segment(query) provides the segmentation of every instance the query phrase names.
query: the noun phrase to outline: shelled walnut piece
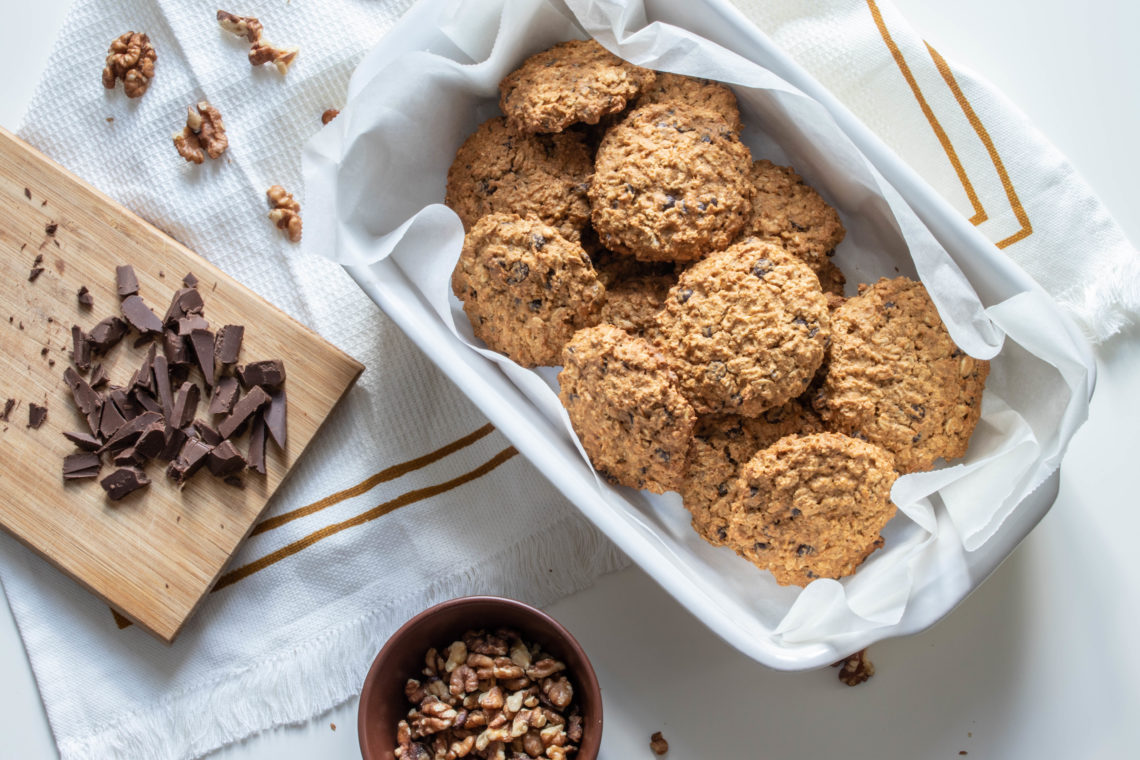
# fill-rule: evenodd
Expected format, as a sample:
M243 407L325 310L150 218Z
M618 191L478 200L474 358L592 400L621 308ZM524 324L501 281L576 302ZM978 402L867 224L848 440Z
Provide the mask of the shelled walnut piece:
M252 17L243 17L218 9L216 16L219 25L225 30L237 36L246 38L251 44L248 56L251 65L256 66L271 62L283 76L299 53L299 47L276 47L263 38L263 27L259 19Z
M564 760L576 754L582 738L582 718L573 702L573 686L564 674L565 664L544 653L538 645L528 644L513 630L501 629L494 632L469 631L442 651L432 648L426 653L422 679L408 679L404 693L414 706L398 725L395 756L401 760L451 760L464 757L515 760L530 758Z
M157 55L146 34L128 31L111 42L102 74L102 85L107 89L114 89L117 79L123 79L125 95L130 98L138 98L144 94L155 74L154 68Z
M271 207L268 217L280 229L285 231L290 241L296 243L300 241L302 236L302 221L300 215L300 204L281 185L274 185L267 190L266 194Z
M206 154L212 159L217 158L229 147L222 118L218 110L206 101L201 101L194 107L188 107L186 125L181 132L173 134L173 142L178 152L186 161L198 164L202 163Z

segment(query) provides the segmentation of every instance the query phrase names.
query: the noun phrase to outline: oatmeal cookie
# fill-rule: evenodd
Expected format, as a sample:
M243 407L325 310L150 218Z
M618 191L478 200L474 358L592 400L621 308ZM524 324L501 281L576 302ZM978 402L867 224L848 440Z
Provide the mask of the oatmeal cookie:
M651 339L656 332L656 317L663 307L669 291L677 282L677 276L672 273L644 273L617 279L608 286L606 301L600 313L599 322L614 325L631 334Z
M734 131L738 132L743 128L736 95L726 85L710 80L658 71L656 80L651 86L645 89L637 101L636 108L655 103L670 103L679 102L708 109L721 115Z
M475 334L494 350L502 352L523 366L553 365L558 363L564 345L576 330L596 323L605 292L604 286L598 281L589 258L578 244L567 240L554 228L533 217L523 218L509 214L495 214L482 218L465 238L462 252L452 276L452 290L462 302Z
M468 232L481 217L493 213L512 213L524 216L532 214L558 229L567 240L577 241L589 218L588 186L593 164L582 134L536 135L521 133L510 127L501 116L484 122L460 147L448 173L445 203L459 215Z
M693 409L676 388L676 379L664 359L648 341L628 334L613 325L600 325L577 332L564 349L559 377L561 402L566 409L575 430L594 467L612 482L659 493L679 488L685 473L686 457L696 418Z
M700 414L727 413L756 416L801 394L822 362L829 333L829 319L825 297L809 267L775 243L750 238L686 268L667 297L665 307L658 317L659 329L655 343L668 355L680 379L682 391Z
M780 407L766 411L758 417L752 418L735 415L713 415L699 418L689 452L689 469L681 490L685 506L691 514L693 528L704 538L715 545L723 545L726 539L731 504L734 497L734 487L741 466L758 452L786 436L823 432L822 422L810 408L796 399Z
M862 287L859 295L848 300L833 313L829 373L813 402L828 428L864 438L892 453L900 474L930 469L939 457L950 459L963 455L980 416L982 392L989 369L988 362L970 358L955 345L922 284L902 277Z
M711 111L672 102L639 108L607 132L599 148L589 194L593 225L605 247L647 261L692 261L730 245L751 212L750 153L723 118Z
M646 87L652 84L656 76L655 72L626 62L609 52L594 40L574 40L562 43L529 58L500 82L500 108L512 125L524 132L556 133L575 123L596 124L603 116L621 111Z
M758 160L752 165L751 180L755 190L751 215L740 235L779 239L789 252L803 260L817 273L826 292L825 280L835 279L838 268L828 268L829 258L845 236L845 230L836 211L791 168L776 165L767 160ZM839 273L839 289L836 293L842 296L843 274Z
M783 438L742 466L730 510L727 544L751 562L771 571L780 585L806 585L815 578L837 578L852 574L860 563L882 543L881 531L897 509L890 499L890 489L897 477L890 455L875 445L835 433L820 433L806 436Z

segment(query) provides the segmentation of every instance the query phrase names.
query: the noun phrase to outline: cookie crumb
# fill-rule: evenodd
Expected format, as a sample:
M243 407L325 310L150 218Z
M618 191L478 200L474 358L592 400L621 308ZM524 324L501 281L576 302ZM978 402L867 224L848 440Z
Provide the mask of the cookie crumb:
M669 748L668 742L663 737L662 732L659 731L652 734L650 738L650 747L655 755L661 756L667 753Z
M867 656L867 650L863 649L832 665L839 668L838 675L839 680L849 686L855 686L863 683L870 679L875 673L874 665Z

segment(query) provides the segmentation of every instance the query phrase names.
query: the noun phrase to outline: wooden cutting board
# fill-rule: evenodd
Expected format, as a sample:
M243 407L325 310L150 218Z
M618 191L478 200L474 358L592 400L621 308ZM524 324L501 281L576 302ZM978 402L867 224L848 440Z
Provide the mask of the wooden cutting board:
M18 401L7 422L0 422L0 525L136 624L167 642L172 641L207 593L276 490L336 404L363 370L363 366L185 247L0 128L0 411L8 397ZM286 366L288 437L285 451L267 442L267 475L247 471L240 490L200 470L180 491L156 461L145 468L152 485L116 503L108 500L96 480L62 481L62 458L76 449L60 433L88 430L61 375L71 360L71 328L74 323L87 330L104 317L121 314L115 288L115 266L130 263L138 275L141 296L161 317L187 271L197 276L211 330L230 323L246 326L240 362L282 358ZM128 336L106 357L112 383L124 385L145 354ZM47 406L49 416L39 429L27 428L29 402ZM76 294L85 285L95 297L92 309L80 308ZM31 283L29 277L36 254L42 254L44 271ZM203 403L197 417L210 418ZM104 464L103 477L114 469Z

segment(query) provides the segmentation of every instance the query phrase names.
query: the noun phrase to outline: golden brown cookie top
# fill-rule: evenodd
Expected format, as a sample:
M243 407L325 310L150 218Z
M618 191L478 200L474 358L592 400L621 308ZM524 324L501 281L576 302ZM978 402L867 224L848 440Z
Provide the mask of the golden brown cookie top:
M506 76L500 83L500 108L512 124L521 131L551 133L558 132L575 123L596 124L603 116L621 111L647 86L654 82L655 72L626 62L609 52L594 40L573 40L558 44L529 58L517 69Z
M732 129L737 132L741 131L742 123L736 96L729 87L721 83L705 79L663 72L658 72L656 81L644 90L636 103L636 108L655 103L671 103L678 102L711 110L721 115Z
M555 365L560 360L562 348L577 329L596 323L606 290L598 280L588 257L578 244L567 240L554 228L532 217L524 218L507 214L495 214L482 218L465 238L462 252L452 276L452 290L462 302L475 334L492 349L504 353L522 366Z
M689 266L680 276L658 318L659 329L655 344L670 357L684 393L699 414L728 413L755 416L802 394L823 360L830 327L827 304L816 277L806 265L777 244L751 238Z
M770 570L781 585L805 585L815 578L837 578L852 574L858 566L881 542L881 531L897 509L890 499L890 490L897 476L890 455L878 447L834 432L782 438L742 466L730 512L726 543L759 567Z
M824 267L836 247L845 238L845 230L836 211L790 167L779 166L767 160L758 160L751 167L751 181L755 189L752 212L741 232L741 236L769 237L779 239L790 252L804 261L823 279Z
M862 287L860 294L845 301L833 314L829 372L813 403L829 428L859 436L890 451L901 474L930 469L940 456L949 459L962 456L981 413L981 398L990 364L964 354L952 340L923 284L902 277Z
M597 152L595 170L590 189L591 219L604 247L648 261L692 261L729 246L751 211L750 154L733 129L717 113L677 102L640 107L607 132Z
M824 432L819 416L798 400L793 400L782 406L769 410L754 418L731 415L710 415L699 418L689 452L689 469L681 491L685 506L691 514L693 528L713 545L722 545L726 540L729 514L735 482L739 474L739 468L759 451L786 436Z
M607 288L607 298L599 317L599 322L614 325L631 334L651 339L656 331L656 319L663 306L669 291L677 281L677 275L672 273L657 274L647 273L618 279Z
M460 147L448 173L445 203L457 213L468 232L482 216L494 213L513 213L521 216L534 215L558 229L569 240L578 240L589 219L588 185L593 164L582 135L575 132L553 135L537 135L522 133L509 126L501 116L484 122Z
M560 399L567 411L576 433L595 468L612 482L659 493L680 488L687 464L686 457L696 417L691 407L676 388L676 380L662 355L646 340L630 335L613 325L598 325L575 333L563 352L563 368L559 375Z

